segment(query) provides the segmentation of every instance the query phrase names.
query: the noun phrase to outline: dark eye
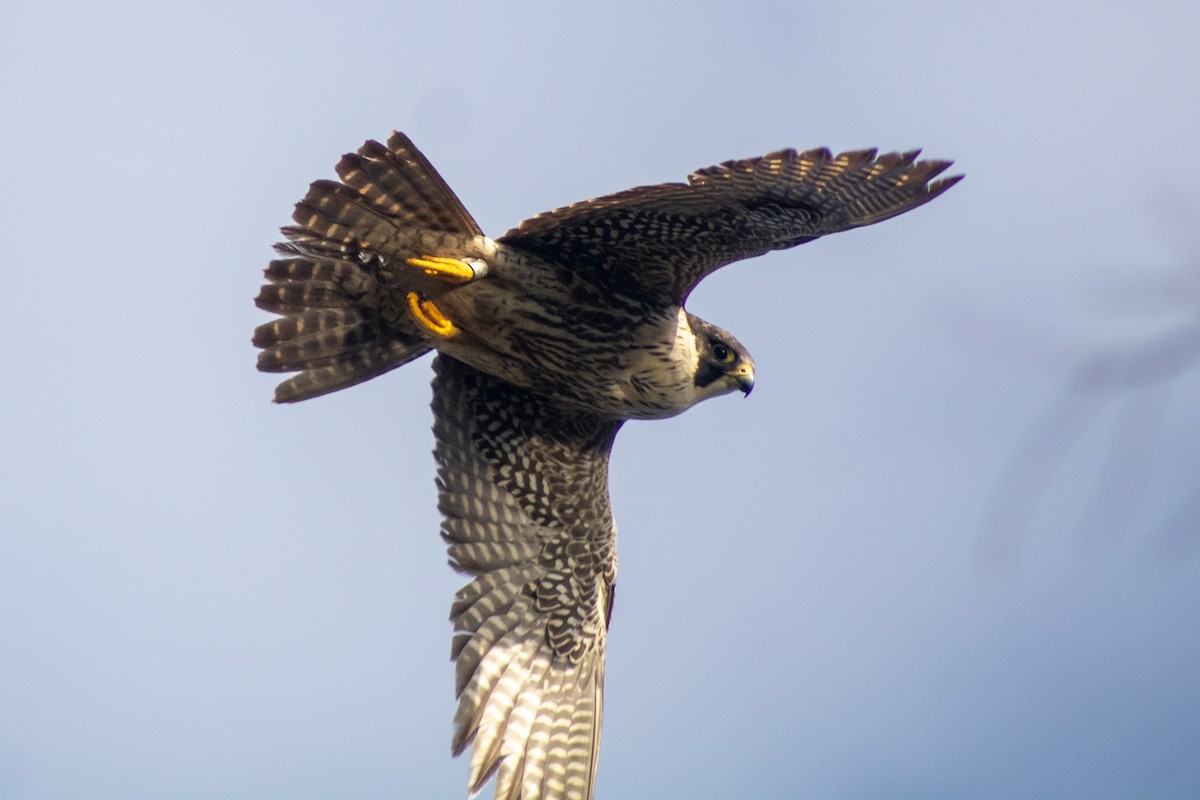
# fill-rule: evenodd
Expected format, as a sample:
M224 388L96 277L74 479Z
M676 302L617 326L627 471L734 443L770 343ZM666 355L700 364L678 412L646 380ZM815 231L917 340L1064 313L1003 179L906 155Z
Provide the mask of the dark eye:
M713 345L713 354L717 361L724 363L728 363L732 361L734 357L732 350L724 344L716 341Z

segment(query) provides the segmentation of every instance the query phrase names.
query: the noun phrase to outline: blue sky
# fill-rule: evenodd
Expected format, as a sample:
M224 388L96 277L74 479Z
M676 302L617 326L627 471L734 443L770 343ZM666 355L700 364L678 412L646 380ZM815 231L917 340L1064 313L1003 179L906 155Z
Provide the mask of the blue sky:
M751 399L721 398L669 421L627 424L614 452L613 499L620 529L620 586L611 635L599 798L815 797L840 800L1177 797L1200 796L1200 509L1194 337L1173 362L1157 344L1196 330L1200 306L1200 165L1192 154L1200 124L1200 6L1186 2L1103 8L1090 3L738 4L281 4L114 4L25 4L0 30L0 218L7 221L0 422L0 793L4 798L356 798L465 796L466 763L452 761L448 602L461 580L446 567L434 502L427 360L328 398L281 409L268 402L275 379L254 372L250 331L267 317L251 304L278 229L311 180L330 176L338 155L396 128L409 132L491 235L540 210L785 146L923 148L969 176L941 199L907 216L730 268L703 283L688 308L733 332L756 356L759 382Z

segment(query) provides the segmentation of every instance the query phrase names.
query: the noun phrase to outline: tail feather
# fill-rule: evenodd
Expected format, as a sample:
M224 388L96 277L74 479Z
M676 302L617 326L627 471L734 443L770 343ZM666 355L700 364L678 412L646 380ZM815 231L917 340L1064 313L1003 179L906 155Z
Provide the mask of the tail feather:
M444 232L483 236L482 231L454 193L424 156L405 135L394 131L386 146L370 140L355 154L346 154L335 169L346 185L356 190L367 200L403 225Z
M368 249L392 241L396 230L396 222L367 203L359 193L345 185L327 180L319 180L312 183L304 199L296 204L293 219L302 228L337 245Z
M430 343L407 316L395 290L384 287L365 265L343 259L301 256L272 261L265 271L267 279L255 302L262 309L285 315L257 327L251 342L261 349L256 365L263 372L301 372L277 387L274 402L294 402L325 394L364 381L411 361L432 349Z
M341 292L335 283L327 281L313 281L302 283L285 283L264 285L255 301L259 308L279 314L295 314L311 308L329 308L348 307L354 302Z
M431 345L404 315L379 313L370 298L349 294L335 282L288 282L265 285L257 300L260 307L288 315L260 325L255 331L251 342L260 349L257 364L259 371L302 373L277 386L274 402L295 402L328 393L361 382L407 363L432 349ZM355 266L343 261L338 269L345 271ZM323 272L331 268L323 264Z
M353 326L359 323L363 316L356 310L322 308L309 310L271 321L257 327L252 338L252 343L259 348L270 347L287 341L306 337L323 332L331 332Z
M262 327L270 329L262 336L256 336L256 344L264 349L259 353L257 365L261 371L274 372L294 371L329 365L336 358L377 341L381 332L378 324L354 320L359 316L354 312L349 312L352 316L340 325L322 329L317 326L308 326L314 332L283 337L276 337L275 322ZM307 312L305 317L319 312Z
M399 342L390 342L360 349L344 355L331 365L305 370L279 384L275 389L274 402L279 403L297 402L333 392L370 379L403 365L428 352L430 346L408 347Z
M403 338L397 336L395 331L377 319L365 318L359 310L320 309L308 311L265 324L256 329L253 342L262 349L257 360L258 370L266 372L312 371L342 364L354 364L372 369L372 376L379 373L374 369L382 358L395 360L399 366L427 352L431 347L418 334ZM342 386L329 386L325 391L331 391ZM339 373L334 372L326 374L330 379ZM371 356L358 358L360 352Z
M361 293L367 291L371 279L363 273L360 264L348 263L337 257L324 257L313 252L314 247L300 246L292 242L275 244L276 251L289 258L272 260L264 271L265 276L274 283L321 281L333 282L347 290Z
M313 183L292 214L295 225L281 229L288 241L275 247L283 257L270 262L265 271L266 282L255 301L260 308L283 316L256 328L252 341L259 348L258 369L268 372L300 372L276 387L275 402L294 402L341 389L400 366L433 349L430 341L408 316L406 294L428 282L420 271L406 265L406 258L431 254L431 243L476 255L489 242L453 192L407 137L395 132L385 145L370 140L355 153L344 156L336 168L341 181L319 180Z

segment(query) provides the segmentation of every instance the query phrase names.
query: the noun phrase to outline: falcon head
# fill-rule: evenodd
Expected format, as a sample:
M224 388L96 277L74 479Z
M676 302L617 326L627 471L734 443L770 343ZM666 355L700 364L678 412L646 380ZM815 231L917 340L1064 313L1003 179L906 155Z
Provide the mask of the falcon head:
M728 332L689 313L687 319L695 340L696 354L696 367L693 378L697 399L705 399L738 390L749 396L754 384L754 362L744 346Z

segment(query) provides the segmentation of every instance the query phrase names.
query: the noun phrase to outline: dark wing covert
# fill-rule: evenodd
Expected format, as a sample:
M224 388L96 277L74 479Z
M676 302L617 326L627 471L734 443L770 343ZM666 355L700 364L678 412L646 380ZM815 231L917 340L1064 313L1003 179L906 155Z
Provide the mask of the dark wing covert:
M835 157L824 148L799 153L790 149L701 169L688 176L688 183L669 183L635 188L535 215L504 234L498 242L532 251L569 268L587 270L616 290L639 292L662 302L681 304L703 277L724 265L773 250L789 248L827 234L875 223L918 207L950 188L962 175L929 182L953 163L945 160L916 161L919 150L877 156L875 149L845 152Z

